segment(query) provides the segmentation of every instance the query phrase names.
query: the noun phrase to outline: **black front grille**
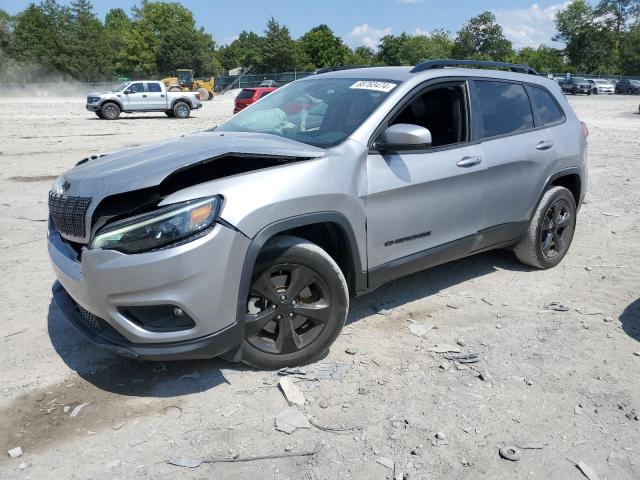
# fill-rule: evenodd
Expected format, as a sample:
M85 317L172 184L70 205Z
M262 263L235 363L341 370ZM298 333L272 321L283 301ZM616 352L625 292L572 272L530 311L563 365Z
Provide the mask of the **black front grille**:
M49 210L53 222L58 231L64 234L76 237L84 237L86 233L85 221L86 213L91 201L91 197L84 197L61 195L49 192Z
M127 340L108 323L104 320L88 311L78 304L74 302L77 310L81 318L85 325L103 337L117 343L127 343Z

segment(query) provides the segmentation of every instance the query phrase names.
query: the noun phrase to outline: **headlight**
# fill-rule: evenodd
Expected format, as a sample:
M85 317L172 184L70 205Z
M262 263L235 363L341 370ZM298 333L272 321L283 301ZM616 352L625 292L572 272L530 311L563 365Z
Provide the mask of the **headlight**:
M194 200L165 207L150 213L137 216L108 225L98 232L90 245L90 249L111 249L126 253L137 253L153 250L177 243L206 231L212 227L218 214L222 198L217 196L209 198Z

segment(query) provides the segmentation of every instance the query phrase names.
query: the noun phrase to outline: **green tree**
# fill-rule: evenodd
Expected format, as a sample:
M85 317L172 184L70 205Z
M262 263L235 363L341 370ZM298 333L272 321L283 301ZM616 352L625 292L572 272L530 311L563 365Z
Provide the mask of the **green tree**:
M336 35L325 23L313 28L306 33L298 40L301 48L309 62L316 68L331 66L341 65L345 64L350 52L348 47L343 43L341 38Z
M621 65L622 73L626 75L640 75L640 25L636 25L624 35L621 46Z
M584 0L573 0L566 8L556 14L555 22L558 35L553 39L562 41L565 45L565 53L571 63L579 72L590 73L616 73L619 68L619 59L616 54L615 35L607 22L600 21L594 9Z
M264 38L253 32L242 31L236 40L227 45L222 47L218 52L220 60L224 69L229 70L239 67L246 67L253 66L257 71L264 63Z
M360 46L349 52L345 60L345 64L350 65L372 65L376 64L376 55L374 51L370 47Z
M93 11L93 6L89 0L74 0L71 4L70 10L72 27L68 41L67 48L69 52L67 70L74 78L88 81L112 77L112 51L109 45L109 38L102 24Z
M402 65L414 65L424 60L450 58L452 55L453 42L448 32L437 30L428 35L415 35L405 37L404 42L401 44L399 53Z
M261 66L262 72L280 72L295 69L298 65L302 63L302 52L300 48L292 38L287 27L280 25L272 16L268 21L264 36L263 51L263 62Z
M557 49L543 45L537 48L525 47L516 52L512 59L513 63L527 64L539 72L543 73L560 72L567 71L567 66L565 62L562 50Z
M496 17L492 13L487 11L469 20L458 33L453 46L453 56L462 59L486 59L498 61L505 61L513 52L511 42L504 37L502 28L496 21Z

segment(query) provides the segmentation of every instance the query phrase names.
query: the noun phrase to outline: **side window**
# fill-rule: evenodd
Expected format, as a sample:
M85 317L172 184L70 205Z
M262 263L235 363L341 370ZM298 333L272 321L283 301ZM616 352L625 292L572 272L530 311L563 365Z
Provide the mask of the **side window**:
M128 88L131 92L136 93L142 92L144 91L144 87L142 83L133 83L135 84L131 84Z
M484 138L524 131L534 127L533 116L529 99L524 88L521 84L494 81L476 80L475 85L480 105L484 131Z
M147 83L147 87L149 92L162 92L162 89L159 83L155 83L149 82L151 83Z
M263 98L264 97L270 93L272 92L268 91L263 91L260 96L259 98Z
M550 93L544 89L539 87L530 87L529 90L534 106L538 113L543 125L546 126L561 121L564 117L564 115Z
M418 125L429 129L432 136L432 147L444 146L467 141L467 118L466 113L465 90L463 84L448 84L431 88L416 97L394 118L390 121L389 125L402 123Z

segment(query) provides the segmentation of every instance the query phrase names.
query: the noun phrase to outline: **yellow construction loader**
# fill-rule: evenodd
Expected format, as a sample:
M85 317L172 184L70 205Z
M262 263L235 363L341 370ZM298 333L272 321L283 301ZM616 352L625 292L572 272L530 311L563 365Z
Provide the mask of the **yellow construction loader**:
M189 69L176 69L176 77L169 77L161 80L165 85L168 91L194 91L200 94L200 100L205 101L213 98L214 94L214 79L212 76L209 80L197 79L193 79L193 70Z

